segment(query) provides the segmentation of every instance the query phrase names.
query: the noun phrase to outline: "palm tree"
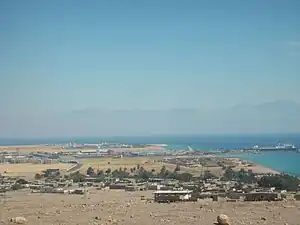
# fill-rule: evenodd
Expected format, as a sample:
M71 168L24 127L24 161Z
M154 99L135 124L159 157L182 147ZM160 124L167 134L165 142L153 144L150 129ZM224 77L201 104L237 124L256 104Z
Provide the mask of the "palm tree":
M108 175L111 173L111 169L109 168L104 172Z

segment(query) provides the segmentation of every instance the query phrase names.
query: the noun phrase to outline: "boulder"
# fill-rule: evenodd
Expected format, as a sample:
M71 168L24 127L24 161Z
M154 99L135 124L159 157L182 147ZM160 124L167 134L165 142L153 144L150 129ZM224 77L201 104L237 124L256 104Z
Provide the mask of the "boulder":
M224 214L220 214L217 218L217 221L219 225L230 225L229 217L228 216Z
M9 221L16 224L25 224L27 222L26 218L22 217L16 217L14 218L13 218Z

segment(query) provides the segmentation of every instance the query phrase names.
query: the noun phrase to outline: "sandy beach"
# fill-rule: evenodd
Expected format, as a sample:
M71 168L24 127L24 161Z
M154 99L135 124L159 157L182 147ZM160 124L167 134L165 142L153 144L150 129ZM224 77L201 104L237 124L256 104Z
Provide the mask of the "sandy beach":
M270 168L268 168L258 164L252 163L252 165L250 166L237 166L233 169L236 171L239 171L241 169L245 169L246 171L251 170L252 170L253 173L264 174L280 174L280 172L272 169Z

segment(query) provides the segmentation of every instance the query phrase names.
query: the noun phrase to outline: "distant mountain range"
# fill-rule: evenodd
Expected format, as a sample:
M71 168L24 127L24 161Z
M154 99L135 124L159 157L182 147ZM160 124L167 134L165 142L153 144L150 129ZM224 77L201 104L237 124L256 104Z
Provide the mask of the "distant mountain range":
M14 134L29 133L60 135L140 135L163 134L187 134L210 133L226 133L231 132L235 133L262 132L300 132L300 104L292 101L275 101L257 105L238 105L234 107L226 109L215 109L211 110L201 109L181 109L159 110L115 110L91 109L80 110L68 112L64 114L53 116L43 116L7 118L2 118L4 124L0 129L1 135L8 133Z

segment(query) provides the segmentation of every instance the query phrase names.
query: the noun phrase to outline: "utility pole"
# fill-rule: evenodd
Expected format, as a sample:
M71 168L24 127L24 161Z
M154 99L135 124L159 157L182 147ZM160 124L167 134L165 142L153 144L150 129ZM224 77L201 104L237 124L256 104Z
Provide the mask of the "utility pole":
M86 186L88 185L84 184L84 198L86 201L87 197L87 187Z

